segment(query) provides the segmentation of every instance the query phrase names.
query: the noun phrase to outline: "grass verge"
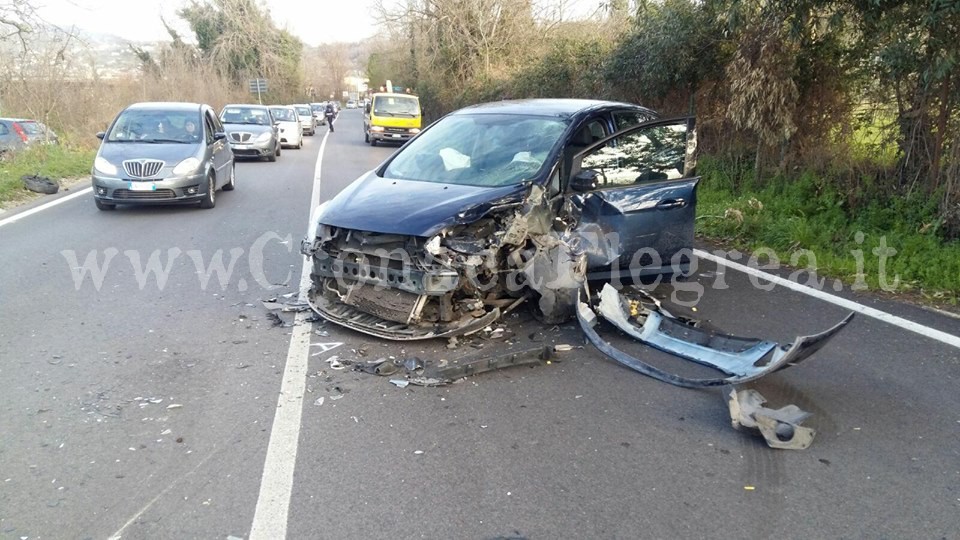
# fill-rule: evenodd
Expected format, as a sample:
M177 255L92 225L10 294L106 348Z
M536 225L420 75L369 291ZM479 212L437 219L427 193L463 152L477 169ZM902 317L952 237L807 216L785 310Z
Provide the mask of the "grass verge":
M854 210L847 207L849 198L835 187L836 183L809 173L788 180L780 178L768 179L762 186L752 186L742 178L752 178L752 172L736 171L719 161L704 158L698 167L703 178L698 191L697 233L700 237L717 242L724 246L755 254L762 249L767 254L759 257L760 264L766 264L773 253L780 265L798 268L815 268L820 276L838 279L855 289L883 290L890 293L919 295L928 302L956 306L960 300L960 241L943 241L936 233L936 198L919 195L900 197L883 197Z
M29 199L39 195L24 188L20 177L26 175L37 175L46 177L58 182L65 178L89 175L96 152L95 149L74 148L66 145L38 145L5 157L0 163L0 207L15 202Z

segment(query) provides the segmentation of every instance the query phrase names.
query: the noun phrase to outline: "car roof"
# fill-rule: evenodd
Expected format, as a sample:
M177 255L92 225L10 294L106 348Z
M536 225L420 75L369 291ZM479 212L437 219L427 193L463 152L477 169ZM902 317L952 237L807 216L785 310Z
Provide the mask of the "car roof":
M197 103L181 102L140 102L129 105L126 110L152 110L179 111L199 111L203 105Z
M269 107L265 105L253 104L248 104L237 103L233 104L228 104L223 107L225 109L229 107L240 107L251 108L268 109Z
M413 94L409 94L396 92L391 93L387 92L378 92L371 95L374 96L380 96L397 97L401 97L418 98L418 96Z
M480 113L555 116L562 116L567 117L603 108L626 108L641 111L654 117L658 116L656 112L639 105L613 101L582 99L552 98L537 98L535 99L507 100L485 103L469 106L454 112L453 114L475 114Z

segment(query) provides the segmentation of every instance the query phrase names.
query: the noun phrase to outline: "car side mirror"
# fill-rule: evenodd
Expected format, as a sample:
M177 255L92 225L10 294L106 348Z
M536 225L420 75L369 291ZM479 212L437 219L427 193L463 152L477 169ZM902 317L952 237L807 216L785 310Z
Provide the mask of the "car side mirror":
M217 132L215 133L214 134L214 140L226 140L228 135L224 132Z
M570 187L573 191L582 192L591 191L597 189L598 185L598 180L599 172L593 169L584 169L573 177L570 182Z
M96 132L96 137L101 140L105 139L106 133L102 131L97 133Z

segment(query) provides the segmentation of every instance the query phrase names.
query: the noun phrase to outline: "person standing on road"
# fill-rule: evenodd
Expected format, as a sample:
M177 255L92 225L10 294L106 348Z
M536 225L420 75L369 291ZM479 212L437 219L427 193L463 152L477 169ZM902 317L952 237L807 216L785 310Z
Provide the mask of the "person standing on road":
M332 101L326 104L325 110L325 114L327 121L328 127L330 132L334 132L334 121L336 117L336 112Z

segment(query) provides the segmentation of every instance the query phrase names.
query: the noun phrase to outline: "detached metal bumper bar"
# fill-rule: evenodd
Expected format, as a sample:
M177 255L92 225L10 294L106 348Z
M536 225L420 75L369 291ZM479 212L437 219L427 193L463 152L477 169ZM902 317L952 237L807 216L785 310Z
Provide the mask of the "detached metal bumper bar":
M620 330L643 343L670 354L714 368L726 374L726 377L706 378L689 378L664 371L617 349L601 338L594 328L597 323L597 313L579 297L577 303L577 318L588 340L599 350L617 362L643 374L677 386L695 388L741 384L754 380L807 359L823 347L854 318L852 311L840 322L824 332L808 336L798 336L790 346L782 346L770 341L732 336L703 330L653 310L647 316L642 327L632 323L624 310L620 295L611 285L605 284L601 292L598 310L601 316Z

